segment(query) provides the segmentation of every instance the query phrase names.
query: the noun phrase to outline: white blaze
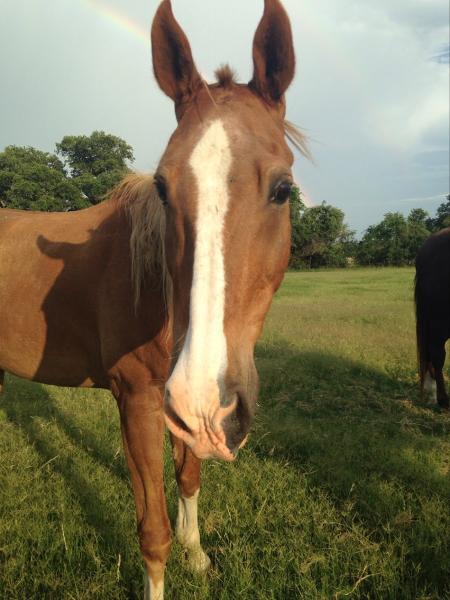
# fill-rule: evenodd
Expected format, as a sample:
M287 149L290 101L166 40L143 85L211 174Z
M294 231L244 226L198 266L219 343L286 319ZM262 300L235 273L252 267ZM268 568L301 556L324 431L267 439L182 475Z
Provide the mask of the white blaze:
M202 414L201 406L204 401L217 403L220 398L219 386L227 367L227 348L224 330L225 276L223 249L223 234L225 219L229 204L228 179L232 159L228 137L221 120L216 120L209 124L193 151L189 163L195 178L197 189L197 206L195 228L195 240L193 276L190 298L190 319L183 348L171 377L172 383L182 383L185 391L189 397L191 413L197 416Z

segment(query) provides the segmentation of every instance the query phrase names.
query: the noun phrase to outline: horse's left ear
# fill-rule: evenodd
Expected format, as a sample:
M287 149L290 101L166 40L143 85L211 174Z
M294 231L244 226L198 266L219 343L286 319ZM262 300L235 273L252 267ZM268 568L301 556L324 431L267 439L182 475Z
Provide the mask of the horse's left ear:
M291 28L288 16L279 0L265 0L265 6L263 16L256 31L253 43L253 52L254 74L249 86L272 105L282 102L284 94L293 79L295 71L295 58Z
M177 104L192 97L202 81L193 60L190 46L187 37L177 22L173 14L170 0L162 0L154 18L151 31L152 52L154 73L161 90Z

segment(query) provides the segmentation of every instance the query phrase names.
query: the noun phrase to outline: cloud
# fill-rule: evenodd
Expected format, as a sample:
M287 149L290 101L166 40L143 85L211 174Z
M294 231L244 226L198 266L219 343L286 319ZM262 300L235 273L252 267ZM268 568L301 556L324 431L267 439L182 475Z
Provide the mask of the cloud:
M445 202L447 193L443 193L427 197L420 197L406 198L399 200L399 202L413 204L426 204L430 202L436 202L434 201Z
M430 34L443 29L448 25L448 4L440 0L416 0L412 3L411 0L379 0L374 6L380 13L388 18L394 23L405 28L409 28L414 30L421 34L425 32Z
M446 64L450 63L450 46L446 46L444 45L439 51L430 57L430 59L436 62Z
M293 14L299 60L299 72L288 102L289 117L295 122L306 125L311 137L318 141L312 146L317 168L301 162L296 165L297 177L307 188L313 201L317 204L323 200L336 204L345 211L350 224L360 230L379 219L388 210L402 210L401 198L436 196L448 187L448 137L449 123L448 68L444 64L431 61L429 57L439 51L448 39L448 6L446 1L417 2L381 0L376 2L322 0L319 11L313 2L291 3L288 7Z

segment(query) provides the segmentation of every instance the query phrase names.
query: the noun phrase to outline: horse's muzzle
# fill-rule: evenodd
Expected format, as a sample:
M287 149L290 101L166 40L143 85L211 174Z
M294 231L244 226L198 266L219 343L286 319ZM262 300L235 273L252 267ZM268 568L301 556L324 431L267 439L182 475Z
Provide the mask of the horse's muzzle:
M188 411L173 398L168 390L166 391L164 411L166 424L171 433L185 442L199 459L217 458L229 461L234 461L238 451L246 442L249 423L248 414L238 393L227 407L218 406L209 408L208 414L193 415Z

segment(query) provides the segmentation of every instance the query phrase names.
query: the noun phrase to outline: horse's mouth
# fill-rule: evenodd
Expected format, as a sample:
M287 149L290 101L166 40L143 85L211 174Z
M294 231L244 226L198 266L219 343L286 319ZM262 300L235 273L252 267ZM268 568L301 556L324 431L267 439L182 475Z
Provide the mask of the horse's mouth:
M222 429L215 431L206 423L199 422L199 428L195 431L188 428L172 411L165 412L165 419L166 425L173 435L179 438L187 444L198 459L217 458L231 462L236 459L236 455L230 451L226 444L225 434Z

